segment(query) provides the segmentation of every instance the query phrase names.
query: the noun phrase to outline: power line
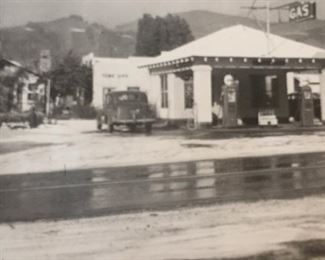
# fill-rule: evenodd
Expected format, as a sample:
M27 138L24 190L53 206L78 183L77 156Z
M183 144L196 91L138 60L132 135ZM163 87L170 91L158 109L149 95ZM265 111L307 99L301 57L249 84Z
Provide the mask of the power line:
M249 9L248 14L247 12L247 17L249 17L253 10L253 8L254 8L257 1L258 0L253 0L253 1L250 8Z
M264 6L255 6L255 5L257 1L255 0L254 1L250 7L247 7L243 6L240 8L249 9L248 15L249 14L253 13L253 10L265 10L266 12L266 28L264 29L263 30L265 34L267 41L267 48L266 52L267 56L270 52L271 47L270 44L270 34L271 30L270 21L270 1L268 0L266 0L266 5ZM256 17L254 14L255 20L255 22L259 25L257 21Z

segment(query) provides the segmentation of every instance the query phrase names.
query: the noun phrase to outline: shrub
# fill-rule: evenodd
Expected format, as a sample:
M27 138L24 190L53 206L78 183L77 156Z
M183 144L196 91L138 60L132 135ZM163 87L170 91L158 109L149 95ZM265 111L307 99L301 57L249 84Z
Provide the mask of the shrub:
M70 109L72 110L72 115L75 117L83 119L95 119L97 115L96 109L93 107L88 105L86 106L80 106L76 105L78 106L74 106Z
M29 122L31 126L36 127L44 122L44 114L41 112L37 112L35 113L36 117L34 119L32 116L32 112L10 112L6 113L0 113L0 127L2 123L22 123ZM32 120L35 119L34 121Z

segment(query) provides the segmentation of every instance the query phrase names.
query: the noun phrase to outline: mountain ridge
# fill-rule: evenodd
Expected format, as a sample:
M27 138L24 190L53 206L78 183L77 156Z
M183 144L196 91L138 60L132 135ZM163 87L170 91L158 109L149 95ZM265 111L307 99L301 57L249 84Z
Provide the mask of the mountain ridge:
M91 23L84 20L81 16L75 15L72 15L51 21L43 22L31 22L23 26L0 28L0 35L2 55L13 60L16 60L24 65L37 70L39 54L42 49L49 49L53 57L53 63L55 64L68 53L72 51L79 57L92 52L97 56L110 57L127 57L134 54L136 39L136 33L137 21L135 21L117 26L115 29L110 29L103 25L98 23ZM229 26L240 24L258 29L265 29L265 23L245 17L217 13L210 11L196 10L194 11L175 13L187 21L195 38L199 38ZM310 20L300 23L273 23L271 26L271 32L287 38L313 45L325 49L325 21L319 20Z

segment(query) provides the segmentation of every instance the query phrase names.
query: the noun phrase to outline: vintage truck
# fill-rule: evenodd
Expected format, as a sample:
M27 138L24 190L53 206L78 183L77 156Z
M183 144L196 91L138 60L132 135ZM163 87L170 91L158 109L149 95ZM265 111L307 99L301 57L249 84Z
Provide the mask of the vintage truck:
M154 114L150 107L146 93L139 91L116 91L107 93L104 99L103 109L99 109L97 116L97 129L100 131L105 123L107 125L110 132L114 132L114 126L119 125L126 125L133 132L136 128L136 127L141 125L144 126L147 133L150 133L152 129L152 125L155 120Z

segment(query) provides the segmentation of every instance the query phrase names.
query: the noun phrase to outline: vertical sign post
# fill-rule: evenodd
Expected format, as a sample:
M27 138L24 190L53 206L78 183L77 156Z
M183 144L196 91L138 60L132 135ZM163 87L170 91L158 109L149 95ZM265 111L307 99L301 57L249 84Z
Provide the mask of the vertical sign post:
M40 72L44 75L44 74L49 72L51 68L52 63L51 61L51 57L50 50L42 50L40 54L40 58L39 67ZM45 113L48 119L49 116L50 108L50 93L51 85L51 81L48 77L46 87L46 93L45 91L46 96Z
M50 97L51 83L51 79L47 79L46 92L46 100L45 113L48 119L49 116L50 110Z

